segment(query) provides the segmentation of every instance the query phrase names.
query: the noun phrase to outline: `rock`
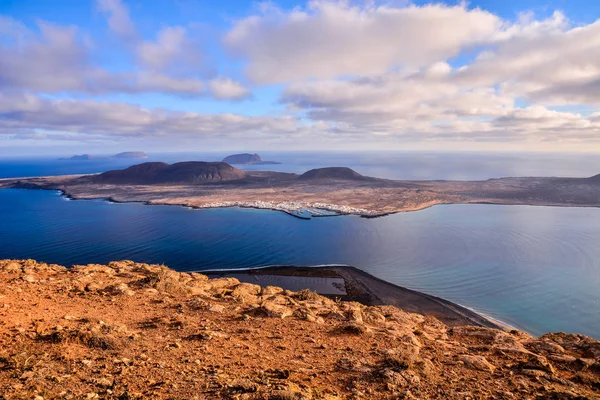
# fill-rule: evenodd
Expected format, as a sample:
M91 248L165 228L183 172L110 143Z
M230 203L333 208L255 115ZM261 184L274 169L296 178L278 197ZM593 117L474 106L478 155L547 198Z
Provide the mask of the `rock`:
M25 281L29 283L33 283L37 281L32 275L25 275L22 279Z
M284 290L282 288L278 287L271 286L267 286L263 288L261 294L263 296L269 296L283 293Z
M311 314L306 314L305 318L307 321L314 322L320 324L324 324L324 320L323 318L319 316L315 316Z
M485 357L476 355L462 355L458 358L469 368L482 371L486 371L492 373L494 372L495 368Z
M346 319L345 315L338 311L333 310L335 311L330 311L326 316L327 319L334 319L338 320L343 321Z
M248 379L235 379L230 385L231 389L235 391L245 393L249 393L256 392L258 389L258 384Z
M93 292L100 291L104 289L102 286L95 282L90 282L85 286L84 291L89 292Z
M349 306L346 312L346 316L348 321L362 323L363 321L363 317L362 312L359 306L351 304L351 306L349 303Z
M214 305L209 306L208 310L211 312L218 313L222 313L225 311L225 307L222 305L216 304L212 304Z
M108 388L108 387L112 387L113 385L114 380L112 378L108 377L102 377L104 378L99 378L95 380L95 384L101 387Z
M218 278L209 280L210 286L212 290L219 289L227 288L231 288L235 286L240 284L240 281L236 278L229 277L225 278Z
M2 267L3 271L11 274L22 273L22 268L20 263L14 262L9 261L9 262Z
M209 296L209 294L201 287L193 287L195 286L189 287L190 286L186 287L187 293L188 295L193 296Z
M116 273L115 269L104 265L92 264L85 265L87 266L77 265L73 266L71 270L74 272L89 275L96 274L94 273L110 275L115 275Z
M550 354L548 357L549 359L558 363L573 363L577 361L577 358L572 356L563 354L561 355L554 354Z
M235 287L230 295L243 303L254 303L258 302L258 297L261 293L262 289L259 285L256 285L248 283L241 283Z
M365 313L366 315L366 319L371 323L382 323L386 321L386 319L384 315L380 312L376 310L370 309Z
M516 365L521 369L530 369L541 370L553 374L555 373L554 367L552 365L547 359L546 357L539 355L531 354L526 361L522 361Z
M125 283L124 282L117 284L108 286L102 290L104 291L102 292L112 295L124 295L131 296L135 294L136 293L132 290L128 288L130 287Z
M384 357L382 363L385 367L390 368L396 371L400 371L411 368L418 359L419 358L420 348L416 346L408 344L410 345L403 345L399 347L384 351Z
M278 318L285 318L289 317L293 315L293 310L286 306L282 305L270 300L264 302L261 306L261 310L263 310L269 317Z
M408 383L404 377L399 373L389 368L386 368L379 373L383 379L386 384L388 390L392 391L402 387L406 386Z
M208 276L205 275L200 273L193 272L189 274L194 281L202 282L206 282L209 280Z
M370 329L363 324L362 324L355 322L350 322L348 323L342 324L337 330L339 333L355 335L359 336L362 335L366 334L370 332Z
M525 346L532 350L539 353L554 354L564 354L565 350L562 346L550 340L546 340L540 339L542 340L537 340L527 343Z

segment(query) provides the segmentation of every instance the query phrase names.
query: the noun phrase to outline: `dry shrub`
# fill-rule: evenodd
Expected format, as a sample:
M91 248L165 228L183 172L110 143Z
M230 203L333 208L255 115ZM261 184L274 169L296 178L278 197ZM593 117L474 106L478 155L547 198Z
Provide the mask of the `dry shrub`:
M351 322L352 323L347 323L340 326L336 331L343 334L357 335L357 336L365 334L369 332L368 328L362 324Z
M146 277L130 283L129 286L136 288L154 288L162 292L168 293L172 295L179 295L186 294L187 290L185 284L180 281L180 274L177 272L172 270L165 266L160 266L156 272L152 272Z
M407 345L388 352L381 361L381 366L384 368L388 368L395 371L400 371L408 369L412 367L419 358L419 348L415 346L411 345Z
M49 332L38 332L38 340L56 343L64 343L73 342L81 344L91 348L106 350L116 350L122 347L124 342L121 337L117 337L110 332L111 328L105 325L98 325L91 327L89 326L78 329L66 329L57 327Z

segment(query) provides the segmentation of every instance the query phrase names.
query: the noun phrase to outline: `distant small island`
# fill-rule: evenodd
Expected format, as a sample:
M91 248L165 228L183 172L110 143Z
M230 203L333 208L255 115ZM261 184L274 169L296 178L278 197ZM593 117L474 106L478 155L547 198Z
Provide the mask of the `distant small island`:
M88 154L82 154L80 155L73 155L72 157L66 158L61 158L58 160L73 160L77 161L84 160L90 160L95 158L92 155Z
M139 151L131 151L127 152L122 152L115 155L111 158L148 158L148 156L145 152Z
M122 159L128 159L132 158L136 159L140 159L149 158L145 152L137 151L130 151L128 152L122 152L112 156L108 157L98 156L94 156L90 154L73 155L73 156L65 158L59 158L59 160L70 160L77 161L99 159L117 158Z
M230 164L237 164L258 165L267 165L280 164L279 162L271 161L265 161L257 154L244 153L240 154L231 155L226 157L221 161Z

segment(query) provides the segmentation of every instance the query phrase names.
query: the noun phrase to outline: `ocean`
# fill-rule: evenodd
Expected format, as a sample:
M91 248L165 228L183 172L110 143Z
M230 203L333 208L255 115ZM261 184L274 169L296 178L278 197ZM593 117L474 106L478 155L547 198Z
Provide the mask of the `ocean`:
M194 210L173 206L147 206L140 204L114 204L99 200L68 200L53 191L0 189L0 258L29 258L67 265L126 259L152 263L163 263L179 270L193 270L285 265L349 264L393 283L442 297L536 335L551 331L577 332L600 338L600 208L581 208L480 205L443 205L416 212L397 214L375 219L346 216L301 220L280 212L234 208L206 210ZM504 155L411 153L403 154L381 153L348 154L262 153L263 159L284 162L280 165L250 166L290 172L302 172L315 167L335 165L349 166L366 175L400 179L484 179L509 176L590 176L599 172L600 157L575 155ZM0 177L93 173L141 162L136 160L59 161L51 158L19 159L0 159ZM218 161L224 154L157 154L150 159L170 162L193 159Z

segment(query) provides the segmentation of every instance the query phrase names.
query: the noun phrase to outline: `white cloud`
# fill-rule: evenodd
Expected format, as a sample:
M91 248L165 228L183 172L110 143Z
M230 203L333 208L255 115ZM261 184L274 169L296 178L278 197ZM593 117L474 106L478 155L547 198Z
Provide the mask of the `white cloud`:
M506 38L501 37L494 49L473 63L461 69L454 79L473 85L489 85L502 84L505 92L515 97L522 96L533 102L555 105L568 104L593 104L600 105L600 53L600 20L588 25L572 28L568 26L563 15L556 12L553 17L545 21L533 21L526 28L516 29Z
M240 83L229 78L217 78L209 81L209 87L211 92L214 97L218 99L239 100L245 99L251 96L251 91Z
M346 2L311 1L306 10L296 9L286 12L270 7L262 14L248 17L237 22L224 39L225 45L235 54L248 59L248 77L259 83L296 81L308 78L333 78L345 75L367 75L383 73L394 67L420 67L458 55L461 50L491 40L502 24L502 20L491 13L478 9L468 9L464 6L447 6L439 4L420 6L397 7L365 5L353 7Z
M215 98L222 99L248 97L249 90L244 88L241 84L224 78L218 89L207 91L205 82L196 76L201 67L201 58L183 28L164 28L159 34L156 42L139 42L139 55L143 69L121 72L112 72L95 65L93 61L93 46L89 45L77 27L72 26L66 27L39 21L37 32L10 18L2 17L0 21L0 90L30 90L47 93L81 93L91 95L110 93L145 93L152 92L188 96L206 96L215 93ZM113 6L118 3L108 2Z
M110 29L123 40L128 41L137 39L137 33L133 23L129 16L128 8L119 0L97 0L97 4L100 11L107 15Z
M140 65L147 69L157 71L167 71L179 74L197 74L203 69L203 58L198 49L199 46L190 39L185 28L179 26L162 28L158 33L155 41L143 41L137 44L136 50Z
M98 0L98 6L108 17L109 28L122 40L133 61L129 71L110 72L95 64L94 46L77 27L64 27L41 22L37 31L7 17L0 20L0 134L15 133L30 139L88 137L180 137L193 136L247 139L266 136L270 144L278 141L277 136L301 140L375 147L384 142L402 147L406 143L454 142L519 143L600 143L600 22L573 27L566 16L559 12L541 20L526 11L513 23L483 10L461 5L383 5L370 1L310 1L306 7L284 10L263 2L258 13L235 21L221 42L241 63L219 60L231 73L245 67L247 78L259 85L277 83L263 92L281 90L280 103L286 106L286 117L257 116L249 117L233 114L207 114L149 109L130 104L87 101L51 100L30 93L90 96L106 93L141 94L151 92L178 94L183 102L193 96L207 96L221 100L241 100L253 97L249 89L241 82L228 77L203 73L208 55L203 52L192 26L164 26L155 36L140 37L125 5L117 0Z
M136 105L126 103L46 99L30 94L11 95L0 93L0 134L31 134L38 130L53 132L72 133L84 136L89 135L111 138L126 137L164 137L173 140L184 137L206 138L215 137L233 138L240 135L248 137L263 135L279 135L290 134L298 131L298 120L293 117L280 117L244 116L232 114L205 114L154 109L146 109Z

